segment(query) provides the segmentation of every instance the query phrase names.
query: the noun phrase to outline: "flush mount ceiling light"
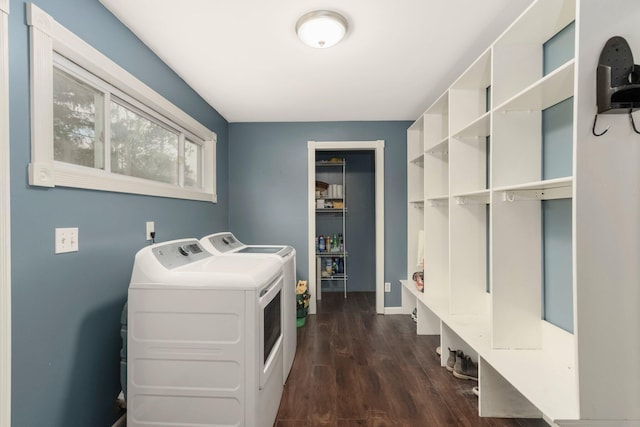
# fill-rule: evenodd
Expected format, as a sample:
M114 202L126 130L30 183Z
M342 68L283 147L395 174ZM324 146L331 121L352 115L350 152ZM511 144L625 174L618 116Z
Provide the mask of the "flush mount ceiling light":
M310 12L302 16L296 23L296 32L301 40L306 44L314 48L328 48L340 42L347 32L348 24L346 19L341 15L335 12L326 10L319 10Z

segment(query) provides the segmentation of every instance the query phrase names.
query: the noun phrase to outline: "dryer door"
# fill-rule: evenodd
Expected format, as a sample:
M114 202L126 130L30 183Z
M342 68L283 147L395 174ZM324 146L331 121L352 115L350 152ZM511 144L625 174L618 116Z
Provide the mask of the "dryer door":
M259 292L258 306L260 311L259 319L260 347L260 375L259 388L262 389L268 380L276 365L282 366L282 346L283 334L282 329L283 319L282 300L283 278L281 274L280 276Z

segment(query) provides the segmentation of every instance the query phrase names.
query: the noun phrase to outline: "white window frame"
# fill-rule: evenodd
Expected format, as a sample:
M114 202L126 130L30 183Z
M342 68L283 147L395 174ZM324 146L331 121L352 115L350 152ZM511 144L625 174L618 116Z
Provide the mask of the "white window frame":
M201 124L58 23L50 16L32 3L27 3L27 21L30 31L31 61L31 160L29 166L29 184L35 186L51 187L60 186L206 201L217 202L216 183L216 134ZM53 80L54 52L63 57L120 91L118 95L127 101L134 100L145 108L169 120L194 138L196 143L202 141L203 167L203 189L189 188L107 172L103 170L79 166L54 160L53 141Z
M11 425L11 273L10 198L10 156L9 111L8 52L8 26L9 0L0 0L0 367L0 426L7 427Z

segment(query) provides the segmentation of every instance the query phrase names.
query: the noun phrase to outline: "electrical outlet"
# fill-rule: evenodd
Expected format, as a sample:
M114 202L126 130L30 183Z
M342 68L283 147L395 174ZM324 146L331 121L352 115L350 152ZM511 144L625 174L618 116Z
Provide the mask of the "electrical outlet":
M79 250L79 239L78 228L55 228L55 253L57 254L61 253L76 252Z
M391 291L391 283L389 282L385 282L384 284L385 288L385 292L388 293Z
M152 240L151 232L155 232L155 225L153 221L147 221L146 224L146 240Z

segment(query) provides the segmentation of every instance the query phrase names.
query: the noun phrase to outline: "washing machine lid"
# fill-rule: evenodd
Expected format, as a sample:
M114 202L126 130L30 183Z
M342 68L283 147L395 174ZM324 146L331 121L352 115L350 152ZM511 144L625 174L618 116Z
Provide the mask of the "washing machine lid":
M280 252L283 248L282 246L247 246L236 251L236 253L259 254L276 254Z
M273 254L285 257L295 251L293 247L285 245L246 245L238 240L231 232L222 232L203 237L200 241L201 245L208 251L215 255L230 254Z
M136 255L131 279L130 288L143 287L188 287L218 289L232 289L247 290L258 289L272 282L282 274L282 265L278 260L267 257L260 258L248 257L217 257L204 250L196 239L185 239L153 245L143 248Z

